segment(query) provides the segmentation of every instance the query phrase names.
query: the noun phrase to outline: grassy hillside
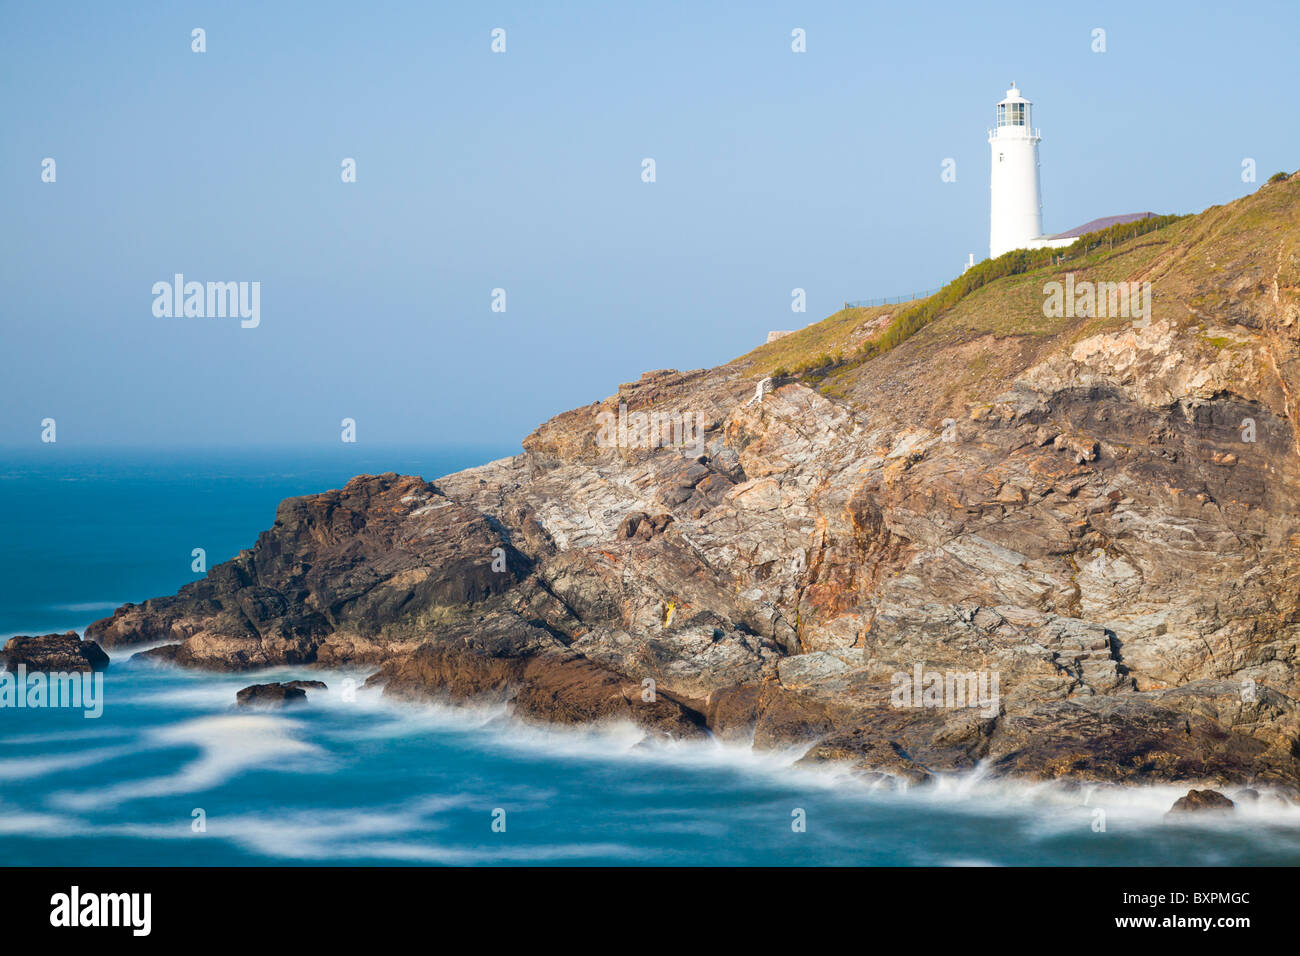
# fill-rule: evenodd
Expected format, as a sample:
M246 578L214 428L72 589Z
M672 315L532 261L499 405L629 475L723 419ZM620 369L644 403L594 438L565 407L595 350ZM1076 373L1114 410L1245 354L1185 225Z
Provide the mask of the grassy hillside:
M928 298L900 305L847 309L740 357L731 366L748 375L797 379L843 401L868 401L863 379L897 373L919 346L929 355L951 349L955 360L940 370L944 389L954 401L970 387L1015 373L1050 346L1130 322L1122 317L1045 317L1044 284L1072 273L1076 282L1151 281L1154 319L1198 323L1231 306L1230 301L1258 278L1267 256L1270 276L1274 267L1296 268L1296 244L1300 239L1300 175L1263 184L1254 194L1191 216L1166 216L1122 225L1084 236L1066 249L1018 251L978 264ZM1300 285L1300 276L1282 276L1283 284ZM1206 338L1230 340L1206 326ZM890 356L906 343L908 355Z

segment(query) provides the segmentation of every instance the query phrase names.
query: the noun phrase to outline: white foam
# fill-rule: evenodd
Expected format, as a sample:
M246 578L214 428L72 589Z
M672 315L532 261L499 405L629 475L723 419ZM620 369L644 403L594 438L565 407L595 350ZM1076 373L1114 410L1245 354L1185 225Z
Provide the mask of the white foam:
M633 762L705 770L728 770L782 789L817 789L867 801L1006 817L1026 815L1030 825L1043 835L1089 825L1093 809L1104 809L1112 825L1247 828L1260 823L1300 829L1300 807L1261 788L1259 801L1237 800L1237 811L1228 815L1197 814L1166 816L1168 809L1196 783L1109 786L995 777L983 762L969 771L936 775L927 786L908 786L905 782L867 778L844 763L798 764L809 744L759 751L744 743L648 737L643 729L627 722L577 726L531 723L508 717L506 707L402 702L368 692L363 707L366 712L388 715L386 722L339 733L341 737L398 738L429 731L456 732L471 738L476 750L584 762ZM1242 788L1226 787L1230 798ZM359 705L339 703L340 708Z
M8 808L0 806L0 835L29 837L37 836L61 837L68 834L70 829L76 830L77 826L67 818L60 815L41 812L33 812Z
M0 780L12 781L33 779L74 769L80 769L132 753L134 748L126 747L98 748L61 755L34 756L0 759Z

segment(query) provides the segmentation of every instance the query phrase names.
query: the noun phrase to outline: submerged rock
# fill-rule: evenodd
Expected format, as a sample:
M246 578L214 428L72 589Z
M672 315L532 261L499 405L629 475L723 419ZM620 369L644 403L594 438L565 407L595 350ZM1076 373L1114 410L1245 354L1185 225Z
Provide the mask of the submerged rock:
M282 686L292 689L302 689L304 692L308 690L328 690L327 686L323 681L315 680L291 680L293 681L283 682Z
M29 671L56 673L85 672L99 671L108 667L110 658L95 641L83 641L73 630L62 634L52 634L41 636L17 636L6 642L0 655L8 670L15 671L21 663Z

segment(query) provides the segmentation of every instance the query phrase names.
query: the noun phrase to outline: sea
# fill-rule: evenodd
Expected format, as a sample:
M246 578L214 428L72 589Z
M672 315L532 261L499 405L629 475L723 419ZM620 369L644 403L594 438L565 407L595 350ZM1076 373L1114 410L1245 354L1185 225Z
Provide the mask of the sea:
M0 865L614 865L919 866L1294 865L1300 862L1300 809L1267 793L1224 817L1167 817L1168 808L1185 787L1072 788L992 779L982 768L910 790L879 787L842 768L798 766L799 750L758 752L738 744L651 742L633 727L555 728L518 723L499 707L398 704L363 686L367 672L287 668L237 675L192 672L130 660L130 651L112 650L99 717L78 709L0 707ZM78 449L58 445L0 452L0 636L79 631L125 602L169 594L195 577L193 549L203 548L208 568L252 545L284 498L338 487L354 474L393 471L433 478L512 453L512 448L383 448L214 450ZM293 678L325 680L306 706L281 712L240 712L234 707L235 691L253 682Z

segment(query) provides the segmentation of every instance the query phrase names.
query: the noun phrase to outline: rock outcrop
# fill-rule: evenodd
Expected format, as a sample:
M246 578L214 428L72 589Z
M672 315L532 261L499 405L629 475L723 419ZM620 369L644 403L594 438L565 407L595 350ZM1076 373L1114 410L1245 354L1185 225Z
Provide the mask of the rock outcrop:
M773 374L768 351L842 328L850 344L865 323L828 320L715 370L650 372L603 401L552 418L524 440L522 454L435 480L392 474L356 477L342 489L285 501L254 546L174 595L124 607L86 632L109 648L164 641L153 654L183 666L242 670L277 665L371 665L388 695L501 700L525 718L572 722L622 718L676 737L701 734L807 749L805 761L848 760L865 772L913 782L983 764L994 773L1075 780L1300 786L1300 435L1300 178L1131 241L1074 267L1102 278L1153 282L1153 320L1140 328L1127 318L1043 319L1042 284L1068 267L996 281L894 348L817 387L777 375L771 392L754 384Z
M100 671L108 667L111 659L95 641L83 641L73 630L62 634L52 634L41 636L17 636L6 642L0 656L8 670L14 671L22 664L30 672L64 673Z

